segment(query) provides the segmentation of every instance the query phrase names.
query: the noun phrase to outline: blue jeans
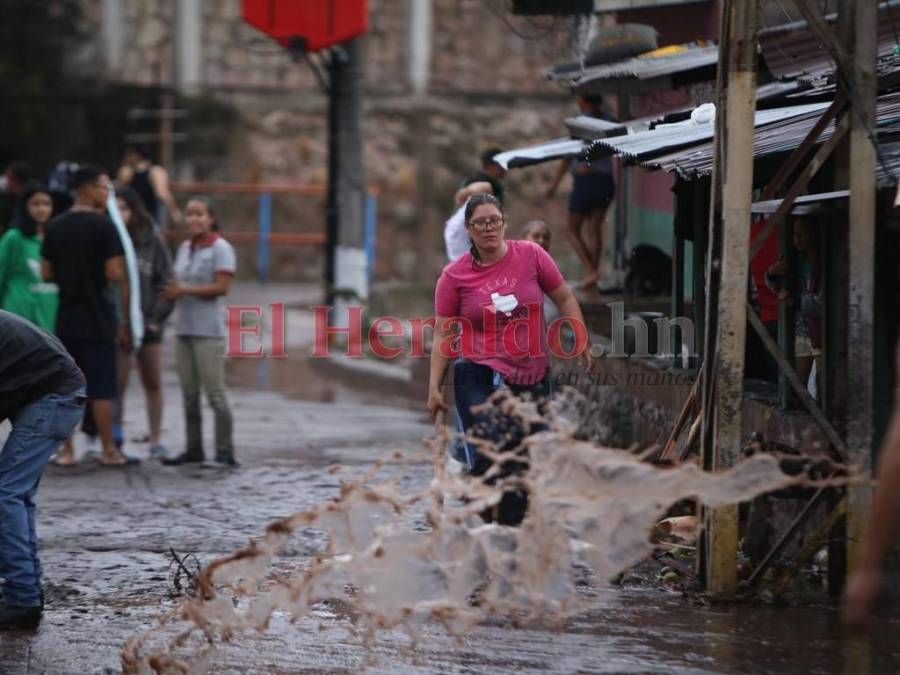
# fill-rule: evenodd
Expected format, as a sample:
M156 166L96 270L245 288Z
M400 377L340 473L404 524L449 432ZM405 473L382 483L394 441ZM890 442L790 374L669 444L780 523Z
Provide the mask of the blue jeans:
M35 525L35 497L43 470L56 450L72 433L84 415L84 403L76 401L76 397L85 397L85 389L67 394L49 394L23 407L12 420L12 430L0 453L0 576L5 580L2 588L5 605L32 607L41 605L41 568L37 553L37 539Z
M485 481L492 485L500 478L525 472L528 464L522 461L519 447L525 436L545 429L544 424L524 424L522 420L503 414L496 405L477 412L471 409L487 402L494 393L503 387L508 389L510 395L518 397L529 396L542 407L552 396L549 375L533 385L515 385L504 382L502 376L489 367L464 360L454 362L454 393L459 431L466 435L492 442L495 451L505 454L498 473ZM498 506L481 514L485 521L517 526L524 517L527 507L527 494L521 489L505 491ZM471 476L482 476L492 467L492 461L477 451L475 446L464 438L453 449L456 459L464 463Z

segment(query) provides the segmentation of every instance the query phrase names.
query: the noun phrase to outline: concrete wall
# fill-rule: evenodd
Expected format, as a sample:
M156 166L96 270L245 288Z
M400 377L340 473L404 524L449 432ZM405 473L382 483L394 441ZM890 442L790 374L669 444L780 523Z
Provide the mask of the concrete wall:
M476 168L479 152L489 146L515 147L564 135L563 117L575 111L567 92L544 79L541 70L569 57L570 20L511 17L498 5L474 0L371 0L367 44L364 128L367 181L379 190L377 278L432 279L443 264L442 226L452 209L451 198L462 179ZM175 159L182 176L203 180L325 184L327 169L327 100L308 65L294 63L285 50L241 21L240 0L128 0L111 17L102 0L83 0L97 26L93 61L104 63L103 72L113 81L150 86L180 82L198 75L184 93L226 103L237 112L237 122L228 132L226 146L209 155L194 141L206 133L187 120L175 125L189 129L190 139L175 146ZM514 229L535 216L549 220L557 232L555 249L565 270L578 268L563 240L565 194L546 204L543 195L555 167L546 166L513 172L507 182L509 214ZM325 220L319 200L283 200L281 223L276 212L276 230ZM255 206L249 201L245 207L235 204L235 221L253 230ZM290 278L299 273L314 278L319 272L313 259L306 265L288 265ZM111 35L124 47L117 54Z

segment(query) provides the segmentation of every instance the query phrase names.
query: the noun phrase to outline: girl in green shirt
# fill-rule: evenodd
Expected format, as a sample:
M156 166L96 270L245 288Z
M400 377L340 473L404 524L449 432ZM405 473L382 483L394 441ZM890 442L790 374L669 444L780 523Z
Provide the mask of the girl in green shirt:
M52 216L53 204L49 190L41 184L33 183L27 186L21 197L15 223L0 239L0 308L23 317L50 332L55 331L58 304L58 290L55 284L43 282L41 271L41 259L40 252L44 229Z

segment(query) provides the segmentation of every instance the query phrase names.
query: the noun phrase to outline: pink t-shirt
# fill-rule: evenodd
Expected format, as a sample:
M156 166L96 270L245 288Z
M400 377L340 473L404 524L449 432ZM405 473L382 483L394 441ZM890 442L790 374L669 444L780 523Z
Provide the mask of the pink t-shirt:
M549 366L549 352L547 342L547 329L543 312L543 295L556 290L564 281L555 261L541 248L531 241L507 241L508 252L500 261L488 266L477 265L469 252L445 267L438 281L435 294L435 311L438 316L458 318L461 323L459 346L461 355L468 360L487 366L500 373L509 384L526 385L536 383L544 377Z

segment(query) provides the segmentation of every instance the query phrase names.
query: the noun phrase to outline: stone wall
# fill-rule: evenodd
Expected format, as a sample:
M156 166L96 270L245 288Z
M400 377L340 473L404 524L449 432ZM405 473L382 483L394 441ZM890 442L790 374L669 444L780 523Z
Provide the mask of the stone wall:
M377 278L432 279L443 263L442 226L452 211L452 194L465 176L477 168L478 153L489 146L516 147L565 135L563 116L575 111L566 92L543 78L541 70L569 57L569 20L511 17L506 3L495 0L434 0L430 84L425 94L412 94L408 80L409 2L421 0L370 0L370 29L367 38L364 128L367 182L379 191ZM327 173L327 99L308 65L292 61L287 51L241 21L240 0L202 0L202 58L200 95L227 104L237 112L237 122L230 125L226 144L211 153L191 141L174 148L180 175L206 181L257 181L324 185ZM173 1L127 0L123 12L124 49L121 70L109 76L121 82L150 86L173 81ZM508 177L509 213L514 228L533 217L542 217L554 224L559 254L569 249L563 242L564 196L547 205L542 197L554 168L546 166L514 172ZM325 220L319 199L282 200L275 229L308 229ZM283 251L274 255L276 278L319 275L316 257ZM234 219L253 229L253 204L248 199ZM100 21L99 0L84 0L90 20ZM180 124L191 134L207 133L187 120Z

